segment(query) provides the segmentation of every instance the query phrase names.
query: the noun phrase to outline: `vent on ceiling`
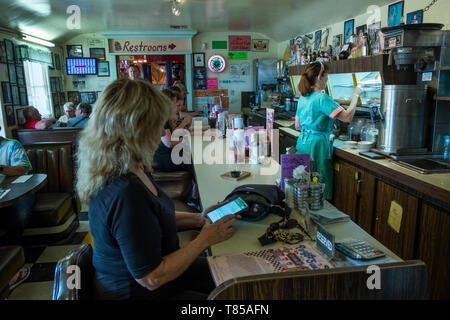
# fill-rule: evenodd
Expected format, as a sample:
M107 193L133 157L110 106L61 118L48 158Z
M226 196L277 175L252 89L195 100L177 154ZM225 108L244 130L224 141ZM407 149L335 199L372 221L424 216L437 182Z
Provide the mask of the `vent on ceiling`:
M188 29L188 26L186 25L170 25L170 28L173 29Z

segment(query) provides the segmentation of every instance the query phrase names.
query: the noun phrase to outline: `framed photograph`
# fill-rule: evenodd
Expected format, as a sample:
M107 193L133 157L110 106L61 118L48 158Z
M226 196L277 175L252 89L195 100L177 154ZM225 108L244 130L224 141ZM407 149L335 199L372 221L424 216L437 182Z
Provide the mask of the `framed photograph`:
M315 35L314 50L318 50L320 48L321 40L322 31L320 30L318 31L317 32L316 30Z
M83 52L82 45L67 45L67 54L69 58L79 58L83 57Z
M24 67L21 65L16 65L16 76L18 80L20 79L24 80L25 76L24 75Z
M374 23L368 26L368 33L369 41L376 41L376 36L378 32L381 28L381 21Z
M17 45L15 47L15 59L16 65L23 65L23 63L21 51L21 46Z
M21 87L23 88L19 88L20 104L20 105L25 106L29 105L28 104L28 100L27 91L25 87Z
M389 5L388 10L388 27L400 26L401 18L403 15L404 5L404 1L401 1L396 3Z
M66 97L65 92L59 92L59 101L60 105L64 105L67 101L66 102Z
M350 19L352 20L345 21L344 26L344 44L346 44L350 38L354 33L354 19Z
M92 105L92 104L96 102L97 98L97 93L94 91L90 92L88 92L88 103Z
M356 28L356 35L360 37L361 37L365 34L367 33L367 25L365 24L366 25L362 25Z
M61 70L61 68L60 57L58 53L54 53L54 57L55 67L56 70Z
M252 51L261 52L268 52L269 50L269 40L267 39L252 39Z
M406 24L422 24L423 22L423 9L408 13L407 16L406 20Z
M9 82L1 82L2 91L3 97L3 102L4 104L8 104L12 103L11 89L10 84Z
M207 86L206 79L206 68L194 68L194 90L205 90Z
M50 70L54 70L54 64L55 66L54 60L54 56L53 52L50 53L51 57L51 61L52 59L51 65L48 65L48 67Z
M14 51L14 45L11 40L5 39L4 42L6 50L7 60L10 64L11 63L15 62Z
M17 125L16 124L16 120L14 111L14 107L10 104L6 105L6 104L4 105L6 114L7 121L7 125L8 127Z
M0 63L7 63L7 57L5 43L2 39L2 41L0 41Z
M194 68L204 68L205 66L205 54L203 53L193 53L194 64Z
M101 61L99 62L98 63L98 77L109 77L110 75L109 62L107 61Z
M18 85L11 85L11 87L12 101L13 105L20 105L20 101L19 90L17 86Z
M61 79L60 77L56 77L55 86L56 92L61 92L62 90L63 92L61 83Z
M9 80L11 84L16 84L17 82L17 78L15 64L13 63L8 63L8 70Z
M80 103L81 102L81 98L80 93L79 91L68 91L67 96L67 100L74 103L76 105Z
M90 57L92 58L96 58L96 59L101 61L106 60L105 49L106 48L90 48Z
M84 103L88 103L89 99L88 92L80 92L81 102Z
M58 107L60 103L59 102L59 93L53 92L52 95L52 103L54 108L56 109L57 105Z
M25 119L25 118L23 114L23 110L26 108L16 108L16 112L17 122L18 125L22 125L26 122Z

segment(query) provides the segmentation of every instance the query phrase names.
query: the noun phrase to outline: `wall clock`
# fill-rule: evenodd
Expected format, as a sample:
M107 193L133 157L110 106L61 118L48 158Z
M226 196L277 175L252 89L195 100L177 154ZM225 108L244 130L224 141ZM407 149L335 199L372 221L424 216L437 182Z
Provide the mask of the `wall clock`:
M218 55L214 55L210 57L208 61L208 66L211 71L215 73L219 73L223 71L225 68L226 64L225 60L222 56Z

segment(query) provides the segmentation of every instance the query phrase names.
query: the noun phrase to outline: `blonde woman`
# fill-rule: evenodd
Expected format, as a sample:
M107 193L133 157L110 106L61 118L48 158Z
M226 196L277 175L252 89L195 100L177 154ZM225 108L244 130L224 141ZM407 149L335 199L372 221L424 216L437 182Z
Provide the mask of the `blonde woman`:
M89 222L94 244L93 264L95 269L93 297L99 299L204 299L214 287L206 260L199 255L210 246L230 238L234 232L232 226L238 217L227 216L213 224L206 222L202 214L175 212L173 202L155 183L150 173L153 154L161 140L164 125L169 117L171 102L146 81L121 79L113 82L105 90L97 103L90 120L81 134L77 158L77 191L82 201L89 204ZM177 227L203 227L196 239L180 250L177 233Z

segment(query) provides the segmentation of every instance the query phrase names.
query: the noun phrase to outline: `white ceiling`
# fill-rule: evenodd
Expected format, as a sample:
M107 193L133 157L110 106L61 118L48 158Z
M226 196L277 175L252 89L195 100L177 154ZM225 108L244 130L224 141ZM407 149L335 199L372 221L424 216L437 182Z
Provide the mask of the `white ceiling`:
M79 34L109 31L134 31L171 30L170 25L185 25L190 30L195 30L199 32L217 31L250 32L259 32L277 41L282 41L356 16L365 13L368 6L375 4L381 6L393 1L387 0L249 0L186 0L182 7L182 12L180 16L174 16L171 11L172 0L0 0L0 26L12 28L28 34L61 44ZM81 28L77 30L68 30L66 22L70 15L65 12L70 5L76 5L80 8L81 18Z

